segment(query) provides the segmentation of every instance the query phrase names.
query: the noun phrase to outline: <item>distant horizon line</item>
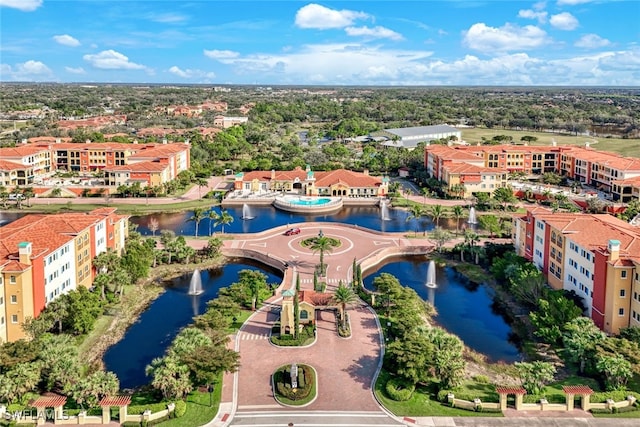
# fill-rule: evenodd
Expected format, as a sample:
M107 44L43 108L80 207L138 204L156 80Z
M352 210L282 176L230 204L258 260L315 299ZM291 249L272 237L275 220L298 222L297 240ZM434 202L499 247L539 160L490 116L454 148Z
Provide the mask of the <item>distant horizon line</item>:
M180 86L187 87L196 86L219 87L253 87L257 88L272 87L321 88L383 88L387 89L402 88L541 88L566 89L587 88L640 89L640 85L633 86L629 85L521 85L475 85L471 84L465 85L370 85L362 84L358 85L338 84L284 84L280 83L272 84L244 83L159 83L133 82L44 82L16 81L0 81L0 85L71 85L76 86L80 85L87 86L152 86L158 87L167 86Z

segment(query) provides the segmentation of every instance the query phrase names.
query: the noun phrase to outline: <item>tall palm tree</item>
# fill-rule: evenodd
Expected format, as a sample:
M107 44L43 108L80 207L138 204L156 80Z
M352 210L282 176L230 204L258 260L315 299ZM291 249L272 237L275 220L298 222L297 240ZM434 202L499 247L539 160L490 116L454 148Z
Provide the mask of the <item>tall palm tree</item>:
M460 220L464 215L464 210L462 206L458 205L457 205L453 207L453 215L456 219L456 235L458 235L459 231Z
M227 210L222 210L215 223L214 222L214 226L222 225L222 232L224 235L224 226L229 224L233 222L234 220L233 215L229 214Z
M427 196L429 196L431 192L429 188L427 187L422 187L421 190L421 192L423 196L423 204L426 205L426 200Z
M444 217L444 210L442 205L432 205L430 208L430 213L436 223L436 227L439 227L439 220L443 215Z
M339 285L336 289L332 299L333 304L338 306L340 310L340 315L341 325L344 330L347 325L345 313L348 305L355 303L357 301L357 297L353 290L349 287L345 285L340 281Z
M424 216L425 209L424 207L420 205L414 204L409 207L409 209L410 215L406 218L406 222L412 219L415 219L419 221L420 218ZM417 227L416 229L416 235L417 233Z
M320 274L324 276L326 270L324 262L324 256L325 252L330 253L334 247L332 241L328 237L324 236L320 236L315 239L315 241L311 244L310 249L315 253L319 252L320 256Z
M203 187L207 187L208 186L208 182L207 179L203 178L197 178L196 181L196 185L198 186L199 198L202 198L201 193L202 186Z
M25 187L22 193L27 202L27 206L31 207L30 200L31 198L35 196L35 193L33 187Z
M207 219L208 217L209 221L209 236L213 235L212 234L212 226L220 217L218 213L214 210L212 209L208 211Z
M203 208L194 208L192 216L187 220L189 221L193 221L195 224L195 236L197 239L198 235L198 230L199 224L205 217L205 209Z

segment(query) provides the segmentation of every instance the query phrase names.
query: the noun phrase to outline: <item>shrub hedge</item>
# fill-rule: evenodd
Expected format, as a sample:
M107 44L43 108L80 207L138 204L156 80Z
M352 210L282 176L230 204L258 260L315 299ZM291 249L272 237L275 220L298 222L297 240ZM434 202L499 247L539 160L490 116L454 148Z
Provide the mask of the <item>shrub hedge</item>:
M395 377L388 380L385 386L385 390L387 394L392 400L399 401L406 401L410 399L415 389L415 385L408 382L400 378Z
M291 385L290 374L290 366L283 367L277 370L274 374L274 382L276 386L276 392L281 396L293 401L304 399L309 396L315 381L313 369L306 365L298 365L298 387L294 390Z
M187 405L185 401L183 400L179 400L175 402L175 410L174 412L176 419L185 415L187 409Z

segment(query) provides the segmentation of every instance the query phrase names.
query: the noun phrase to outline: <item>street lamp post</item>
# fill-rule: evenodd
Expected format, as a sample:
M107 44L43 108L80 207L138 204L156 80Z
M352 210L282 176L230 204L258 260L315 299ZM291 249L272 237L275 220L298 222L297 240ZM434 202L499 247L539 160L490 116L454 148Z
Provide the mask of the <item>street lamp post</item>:
M212 407L212 396L214 389L215 388L213 384L209 384L207 389L210 395L210 402L209 406Z

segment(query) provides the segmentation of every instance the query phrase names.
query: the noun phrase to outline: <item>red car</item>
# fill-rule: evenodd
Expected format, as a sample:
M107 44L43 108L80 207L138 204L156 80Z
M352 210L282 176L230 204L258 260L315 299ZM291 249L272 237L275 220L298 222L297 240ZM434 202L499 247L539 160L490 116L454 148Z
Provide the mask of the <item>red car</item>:
M288 230L284 233L287 236L296 235L300 233L301 232L300 228L292 228Z

